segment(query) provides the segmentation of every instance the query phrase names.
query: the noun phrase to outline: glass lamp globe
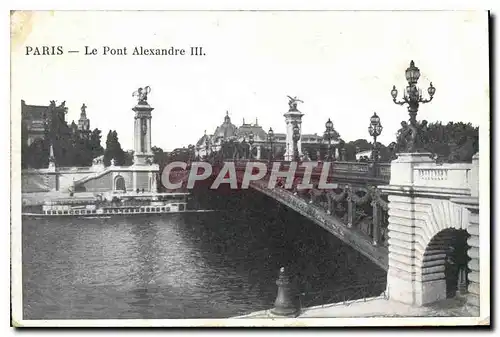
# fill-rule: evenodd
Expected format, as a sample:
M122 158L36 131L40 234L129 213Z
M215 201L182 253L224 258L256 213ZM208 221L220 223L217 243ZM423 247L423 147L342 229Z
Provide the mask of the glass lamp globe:
M405 74L405 76L409 84L415 84L417 83L420 76L420 72L419 68L415 66L413 59L410 63L410 66L406 69Z
M392 99L396 99L398 92L394 84L393 87L391 91L391 96L394 98Z
M435 93L436 89L433 85L431 81L429 88L428 89L428 93L430 97L434 97L433 96Z
M325 125L326 129L328 130L333 128L333 124L330 119L331 118L329 118Z

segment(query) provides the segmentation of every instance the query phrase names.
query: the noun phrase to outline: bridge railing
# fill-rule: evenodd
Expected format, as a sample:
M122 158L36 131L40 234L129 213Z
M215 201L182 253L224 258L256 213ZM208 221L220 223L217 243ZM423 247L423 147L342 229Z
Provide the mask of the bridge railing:
M471 164L465 163L455 163L453 164L444 164L440 165L436 164L422 164L415 167L413 171L413 181L415 186L446 188L455 188L470 189L470 184Z
M388 202L378 189L374 186L363 188L354 188L350 185L346 185L335 189L315 189L297 190L295 181L291 189L285 189L284 185L276 188L269 188L265 180L251 182L254 185L258 185L260 189L265 189L268 194L279 200L280 199L314 218L320 219L330 216L334 216L341 220L347 228L358 231L375 245L387 246Z
M301 308L305 308L319 305L322 306L330 305L335 303L340 304L349 305L356 301L366 301L367 298L378 296L385 291L386 285L386 277L369 281L362 284L356 284L338 289L332 290L328 289L312 292L300 292L300 302Z
M390 163L357 162L332 161L329 168L330 172L329 176L345 177L376 178L383 183L388 183L390 180ZM280 163L279 170L288 170L290 166L291 161L276 161L270 162L267 160L250 160L240 159L238 160L229 160L230 162L234 162L236 168L241 169L245 168L248 162L258 162L266 164L269 172L272 170L272 163ZM321 161L318 161L316 166L312 169L312 175L320 175L323 169L325 162ZM299 175L304 173L305 169L301 164L303 162L298 162L296 172ZM224 162L216 162L221 165Z

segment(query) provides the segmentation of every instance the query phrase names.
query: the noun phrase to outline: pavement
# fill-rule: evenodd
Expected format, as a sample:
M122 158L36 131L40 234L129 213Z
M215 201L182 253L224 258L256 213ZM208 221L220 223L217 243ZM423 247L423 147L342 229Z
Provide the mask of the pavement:
M369 317L469 317L474 316L466 306L466 301L464 297L451 298L428 306L418 307L390 300L382 297L377 297L345 302L330 304L303 309L297 318L336 318ZM235 318L277 318L269 310L264 310Z

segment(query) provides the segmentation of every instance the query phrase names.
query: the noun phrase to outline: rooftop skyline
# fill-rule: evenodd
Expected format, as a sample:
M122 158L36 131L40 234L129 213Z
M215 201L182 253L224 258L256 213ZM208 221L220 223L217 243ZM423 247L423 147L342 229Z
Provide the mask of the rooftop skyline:
M390 91L395 84L401 94L406 83L404 72L412 59L422 74L418 84L425 94L430 82L437 88L433 102L420 106L417 119L432 121L461 121L488 127L489 102L487 12L230 12L147 12L74 12L38 12L29 17L33 27L30 33L12 44L12 103L14 111L20 108L21 98L31 105L48 105L50 100L65 101L69 110L67 121L78 120L82 103L87 105L87 115L93 127L103 130L103 143L108 130L117 130L123 149L133 149L133 107L136 102L131 93L139 87L150 85L152 90L147 100L153 108L152 144L168 150L196 143L206 129L209 134L221 124L227 110L233 123L237 125L244 119L252 124L257 117L266 132L271 127L277 133L285 133L284 113L288 111L287 95L299 97L304 103L299 104L299 110L304 113L302 129L303 134L322 134L329 117L344 140L371 139L367 130L370 118L376 111L384 128L379 141L385 144L394 141L402 120L408 120L407 108L392 103ZM207 56L83 56L84 46L99 48L106 45L118 48L140 46L155 48L202 46ZM55 56L25 56L25 47L35 45L62 45L67 50L80 50L80 53ZM196 19L196 30L189 23Z

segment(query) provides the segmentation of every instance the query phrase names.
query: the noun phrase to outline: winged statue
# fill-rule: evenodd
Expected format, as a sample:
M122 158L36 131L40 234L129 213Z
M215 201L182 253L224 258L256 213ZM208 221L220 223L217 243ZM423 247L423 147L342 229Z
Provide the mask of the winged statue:
M303 101L297 98L297 96L293 97L287 95L288 99L289 97L289 102L288 102L290 110L291 111L297 111L297 106L298 102L303 103L304 103Z
M137 97L139 103L147 103L147 97L150 92L151 92L151 88L148 86L147 86L143 88L142 87L137 89L132 95L133 97Z

